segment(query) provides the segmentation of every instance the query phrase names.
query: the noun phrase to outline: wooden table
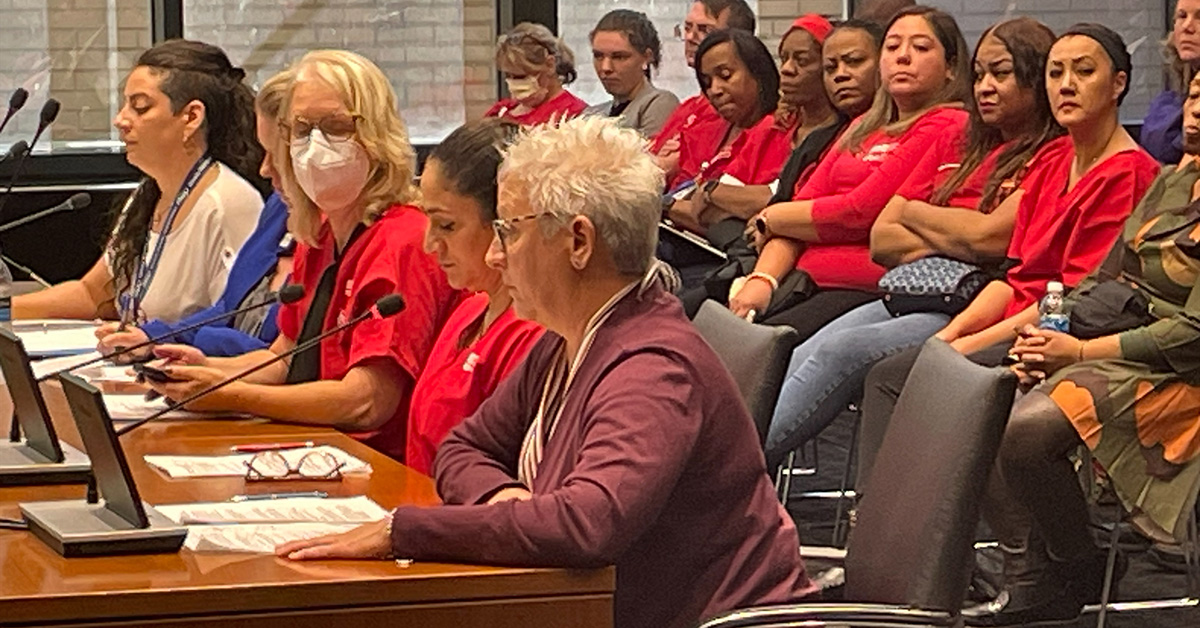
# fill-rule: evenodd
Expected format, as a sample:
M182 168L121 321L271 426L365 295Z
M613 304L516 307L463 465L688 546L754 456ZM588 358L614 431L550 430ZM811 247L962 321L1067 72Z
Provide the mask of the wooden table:
M585 628L612 626L613 569L589 571L504 568L416 562L405 568L392 561L336 561L292 562L270 556L228 553L195 553L185 550L169 555L64 559L27 532L0 530L0 626L205 626L230 625L295 628L309 625L333 628L354 626L495 627L559 626ZM432 505L439 503L432 480L335 431L254 420L164 421L146 425L121 439L143 500L153 504L224 500L236 494L296 490L295 483L246 482L240 478L171 479L142 462L145 453L218 454L237 443L301 439L337 446L372 464L373 474L334 482L304 483L304 489L323 490L334 496L366 495L388 509L401 504ZM0 488L0 517L19 517L18 501L83 498L84 488L77 486ZM76 446L81 444L60 391L46 385L47 401L62 439ZM9 416L7 395L0 395L0 416Z

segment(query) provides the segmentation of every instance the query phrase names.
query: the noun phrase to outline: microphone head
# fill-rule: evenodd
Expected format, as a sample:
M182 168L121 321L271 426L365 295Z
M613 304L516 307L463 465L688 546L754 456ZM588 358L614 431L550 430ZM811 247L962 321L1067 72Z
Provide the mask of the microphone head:
M51 98L46 101L41 110L40 117L40 126L44 128L54 122L58 115L61 107L60 102L55 99Z
M29 95L28 91L19 87L11 94L8 107L10 111L15 112L21 109L25 105Z
M90 194L82 192L73 195L69 198L64 209L71 211L87 207L91 202L92 198Z
M303 298L305 294L305 290L303 286L298 284L287 284L278 291L277 298L279 303L286 304L297 302Z
M375 303L375 310L379 317L389 317L397 314L405 308L405 303L402 297L398 294L391 294L378 299Z
M0 163L5 162L12 158L19 159L23 155L29 151L29 144L24 140L19 140L12 145L6 154L2 157L0 157Z

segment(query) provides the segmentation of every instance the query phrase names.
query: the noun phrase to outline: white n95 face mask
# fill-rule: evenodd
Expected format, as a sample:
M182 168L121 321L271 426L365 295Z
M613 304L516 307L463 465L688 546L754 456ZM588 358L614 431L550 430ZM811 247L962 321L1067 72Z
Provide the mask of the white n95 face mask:
M338 142L329 142L322 132L315 128L307 141L293 139L290 150L297 182L306 195L323 211L334 211L346 208L358 198L370 175L370 162L365 150L357 141L350 139Z
M515 100L522 101L530 98L536 95L540 91L540 86L536 77L527 77L520 79L506 78L505 80L510 94Z

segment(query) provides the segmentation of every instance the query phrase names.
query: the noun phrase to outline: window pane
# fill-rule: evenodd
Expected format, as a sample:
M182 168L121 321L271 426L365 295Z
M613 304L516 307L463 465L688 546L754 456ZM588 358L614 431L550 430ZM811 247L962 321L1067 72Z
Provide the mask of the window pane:
M102 0L67 2L48 0L0 0L0 51L5 59L0 69L0 114L6 110L9 97L15 88L24 87L30 94L24 109L15 116L0 136L0 152L19 140L31 141L38 125L40 109L50 96L58 99L62 106L56 122L43 134L36 147L39 152L49 150L52 144L55 151L120 147L111 121L120 107L122 82L137 56L150 45L149 1L143 0Z
M251 83L257 85L312 48L343 48L362 54L378 64L390 78L399 98L401 112L414 144L435 143L468 118L480 117L496 99L496 81L492 58L495 35L495 0L413 0L345 1L334 3L315 3L298 0L278 0L270 2L247 2L243 0L184 0L185 36L219 45L246 71Z
M1097 22L1112 28L1123 37L1133 58L1133 74L1130 90L1121 108L1122 122L1140 123L1150 102L1163 88L1163 62L1161 42L1165 37L1167 1L1157 0L928 0L927 4L941 8L955 16L969 45L973 47L984 30L991 25L1006 18L1025 15L1038 19L1058 33L1078 22Z

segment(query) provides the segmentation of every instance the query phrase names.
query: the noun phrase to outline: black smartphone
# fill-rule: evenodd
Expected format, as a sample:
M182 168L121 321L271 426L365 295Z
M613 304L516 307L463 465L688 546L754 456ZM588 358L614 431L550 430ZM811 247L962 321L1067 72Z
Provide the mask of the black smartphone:
M157 383L165 383L181 381L172 377L165 372L157 368L144 363L136 363L131 366L139 378Z

